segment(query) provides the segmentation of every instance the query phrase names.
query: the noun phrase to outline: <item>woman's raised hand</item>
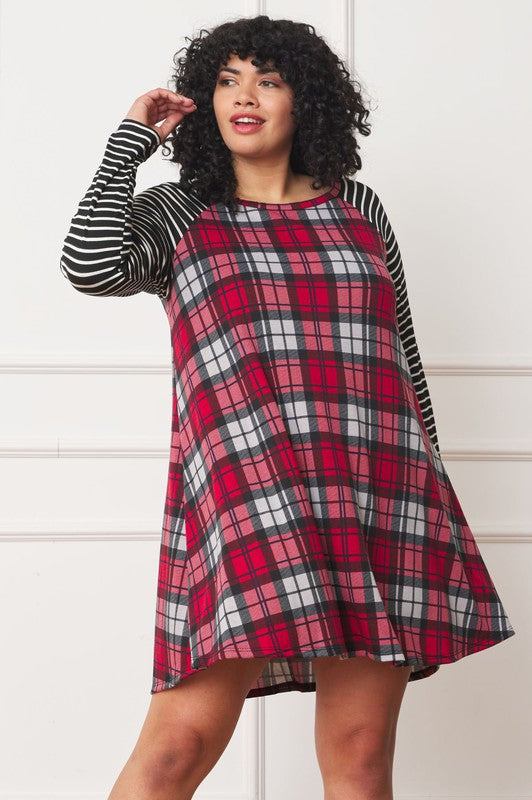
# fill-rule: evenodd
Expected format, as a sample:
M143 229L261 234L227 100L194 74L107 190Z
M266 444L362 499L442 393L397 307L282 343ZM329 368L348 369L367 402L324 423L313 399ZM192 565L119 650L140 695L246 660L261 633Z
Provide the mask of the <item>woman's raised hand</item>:
M132 105L125 118L132 119L151 127L158 133L163 143L171 132L181 121L185 115L196 110L196 105L192 99L163 88L157 88L138 97ZM159 126L155 125L162 120L165 121Z

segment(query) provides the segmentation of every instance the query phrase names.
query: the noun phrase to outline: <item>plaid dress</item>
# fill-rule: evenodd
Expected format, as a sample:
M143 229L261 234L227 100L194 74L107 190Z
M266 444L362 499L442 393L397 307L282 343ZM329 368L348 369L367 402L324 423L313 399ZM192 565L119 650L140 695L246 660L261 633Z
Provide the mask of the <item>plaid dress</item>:
M172 349L172 422L170 455L157 584L152 693L175 686L181 680L223 658L269 658L268 663L246 695L252 697L292 690L315 691L314 657L367 657L399 666L412 665L409 681L429 677L442 665L497 644L515 633L493 584L441 458L429 394L415 339L399 248L380 199L368 185L344 177L319 196L304 202L277 204L241 200L234 214L223 203L206 204L169 181L134 196L136 168L160 146L156 131L126 118L110 136L102 162L73 219L63 249L60 269L77 290L94 295L130 295L143 290L159 296L168 317Z

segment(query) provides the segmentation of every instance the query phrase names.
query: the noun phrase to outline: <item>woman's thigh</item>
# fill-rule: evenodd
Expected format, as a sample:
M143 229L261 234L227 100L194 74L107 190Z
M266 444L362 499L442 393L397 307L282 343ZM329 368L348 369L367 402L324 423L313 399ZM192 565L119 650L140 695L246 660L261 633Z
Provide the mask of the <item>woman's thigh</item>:
M337 775L347 769L356 769L358 765L383 762L391 763L394 751L396 727L402 700L411 670L411 666L397 667L393 663L373 660L368 657L355 657L340 659L336 656L315 658L313 662L316 679L315 737L316 751L320 768L324 777Z

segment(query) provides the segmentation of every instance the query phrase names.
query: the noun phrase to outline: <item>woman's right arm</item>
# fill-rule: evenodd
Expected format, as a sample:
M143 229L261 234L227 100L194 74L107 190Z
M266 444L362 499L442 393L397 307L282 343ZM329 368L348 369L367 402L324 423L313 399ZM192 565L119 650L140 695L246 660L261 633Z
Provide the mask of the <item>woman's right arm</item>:
M137 99L128 113L108 139L102 161L72 220L64 242L60 262L61 271L75 289L85 294L97 296L127 296L144 291L165 297L168 291L173 246L151 189L134 196L137 167L151 156L171 130L188 113L196 108L168 90L156 89ZM162 118L167 119L157 130L152 126Z

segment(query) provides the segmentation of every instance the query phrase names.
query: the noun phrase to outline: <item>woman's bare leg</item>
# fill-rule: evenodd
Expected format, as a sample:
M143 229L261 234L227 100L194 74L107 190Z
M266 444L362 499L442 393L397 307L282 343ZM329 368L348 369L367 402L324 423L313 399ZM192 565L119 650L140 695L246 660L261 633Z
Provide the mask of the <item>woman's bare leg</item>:
M318 761L324 785L324 800L393 800L392 773L397 721L405 688L412 668L408 666L399 667L389 662L383 662L360 656L341 660L337 656L316 658L313 662L316 678L315 742Z
M152 694L148 712L135 747L115 783L107 800L190 800L198 786L215 765L229 742L240 715L248 690L269 659L249 659L238 658L222 660L185 678L175 687Z

